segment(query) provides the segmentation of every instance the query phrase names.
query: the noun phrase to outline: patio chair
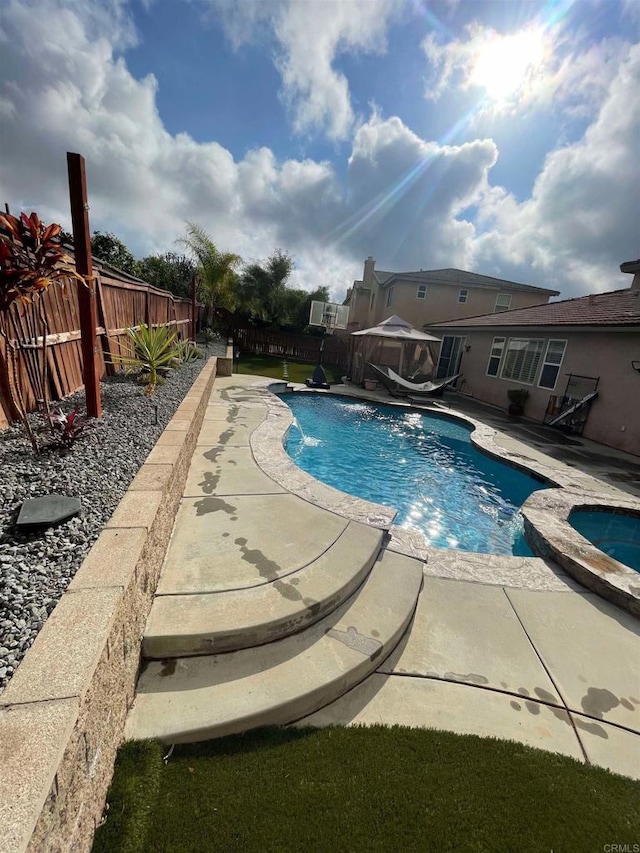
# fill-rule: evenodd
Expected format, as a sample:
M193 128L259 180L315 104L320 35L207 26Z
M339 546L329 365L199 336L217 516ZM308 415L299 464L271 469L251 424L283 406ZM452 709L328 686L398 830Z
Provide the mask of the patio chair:
M372 369L391 395L401 397L434 397L441 396L445 388L454 384L462 374L458 374L433 381L428 381L420 383L415 383L405 379L388 367L368 363L369 367Z
M585 395L583 398L566 408L553 418L547 422L548 425L553 426L558 426L569 417L598 397L598 393L596 390Z

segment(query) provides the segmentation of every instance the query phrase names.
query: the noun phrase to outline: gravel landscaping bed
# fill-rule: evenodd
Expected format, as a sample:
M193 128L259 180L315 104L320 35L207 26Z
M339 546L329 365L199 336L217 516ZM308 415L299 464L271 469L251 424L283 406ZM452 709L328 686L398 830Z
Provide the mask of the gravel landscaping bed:
M62 595L147 456L210 356L225 356L225 344L215 343L201 347L204 357L171 372L153 396L146 396L143 387L123 375L108 378L101 383L103 415L92 430L68 450L50 447L35 457L21 427L15 425L0 433L0 651L0 693L6 684ZM19 533L13 526L22 501L51 493L79 497L82 503L82 511L78 516L40 533ZM85 412L85 395L83 390L63 401L61 407L68 413L76 406ZM33 416L32 423L37 426L45 444L48 433L40 418Z

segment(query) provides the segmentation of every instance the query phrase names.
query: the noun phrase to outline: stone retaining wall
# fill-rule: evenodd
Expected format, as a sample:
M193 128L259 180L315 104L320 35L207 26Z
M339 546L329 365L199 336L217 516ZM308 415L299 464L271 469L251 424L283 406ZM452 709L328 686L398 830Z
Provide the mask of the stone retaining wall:
M126 716L133 700L140 659L141 639L217 368L222 376L230 374L231 360L211 358L172 418L15 674L0 699L0 850L4 853L56 853L64 851L90 851L95 829L100 821Z

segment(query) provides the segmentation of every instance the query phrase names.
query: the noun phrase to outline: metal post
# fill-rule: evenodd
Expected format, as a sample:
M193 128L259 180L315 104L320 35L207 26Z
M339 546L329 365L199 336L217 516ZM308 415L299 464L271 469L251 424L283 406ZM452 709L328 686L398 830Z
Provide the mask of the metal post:
M85 387L87 411L89 417L100 418L102 413L97 352L95 283L93 275L85 169L85 159L77 153L67 152L70 200L76 271L85 279L85 286L77 286L78 297L83 365L83 378Z

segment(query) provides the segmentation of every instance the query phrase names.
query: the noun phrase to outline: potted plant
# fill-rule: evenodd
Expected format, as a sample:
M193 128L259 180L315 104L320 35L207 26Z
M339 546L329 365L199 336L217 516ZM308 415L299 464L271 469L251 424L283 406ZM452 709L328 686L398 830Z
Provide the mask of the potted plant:
M514 388L508 390L507 395L508 393L509 404L508 411L511 416L518 417L523 414L525 404L529 396L529 391L525 388Z

